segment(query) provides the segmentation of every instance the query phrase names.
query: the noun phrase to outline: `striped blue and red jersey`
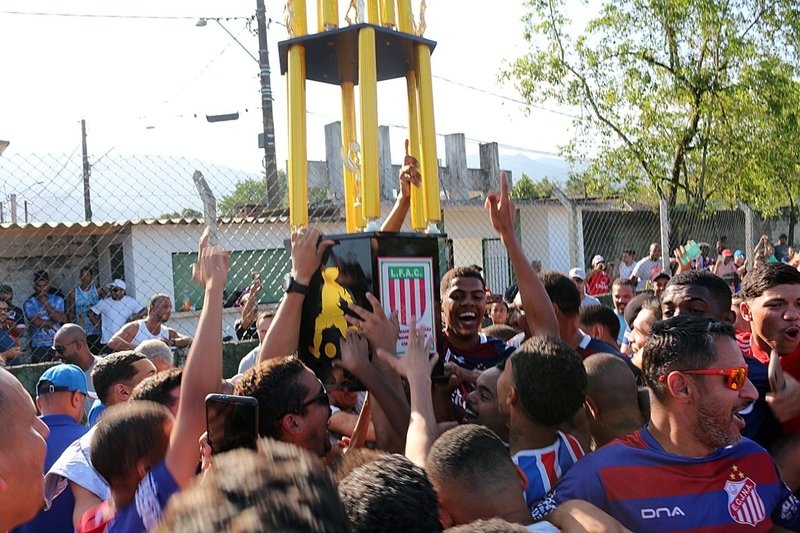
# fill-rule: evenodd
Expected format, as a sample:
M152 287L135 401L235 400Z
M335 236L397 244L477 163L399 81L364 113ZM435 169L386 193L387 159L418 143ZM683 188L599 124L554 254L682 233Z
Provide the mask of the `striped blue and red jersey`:
M586 500L606 512L633 531L769 531L773 524L794 530L800 521L800 503L781 479L772 458L761 446L745 437L737 444L721 448L706 457L692 458L666 452L645 427L620 440L614 441L582 459L560 480L552 494L539 507L539 511L572 499Z
M525 474L528 480L528 485L525 491L525 496L528 506L534 505L552 490L556 483L584 454L579 442L572 436L557 430L557 437L554 443L544 448L528 450L521 450L512 456L512 460Z

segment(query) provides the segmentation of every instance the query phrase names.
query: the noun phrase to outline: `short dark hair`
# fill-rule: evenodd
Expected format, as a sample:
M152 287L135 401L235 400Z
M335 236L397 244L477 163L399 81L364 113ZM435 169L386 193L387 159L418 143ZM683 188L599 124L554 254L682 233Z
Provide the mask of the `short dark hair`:
M516 473L513 462L502 440L492 431L484 426L473 424L463 424L445 432L433 443L427 456L425 469L434 487L453 484L464 487L473 487L469 490L476 491L475 496L503 490L509 483L513 484Z
M214 467L208 471L202 483L197 483L172 498L157 531L231 532L252 531L304 531L318 533L336 533L350 531L347 515L338 495L336 485L329 471L316 457L292 444L269 439L260 439L256 450L240 448L214 456Z
M715 361L717 356L713 345L717 338L726 337L735 338L733 326L725 322L686 315L679 315L663 321L656 322L653 326L651 334L645 345L642 358L642 371L646 384L658 399L663 399L667 393L667 384L658 380L662 376L667 376L671 371L680 370L701 369L706 368Z
M357 448L349 448L346 453L340 454L335 457L327 464L333 472L337 482L342 480L354 470L378 458L390 453L383 450L363 447Z
M79 274L81 275L85 272L89 272L90 274L94 275L94 271L93 267L89 266L84 266L80 268Z
M291 413L304 414L303 401L309 391L301 383L298 377L307 368L297 357L289 356L281 358L274 358L250 368L235 385L234 395L249 396L256 398L259 404L259 434L264 437L281 439L281 421L284 415Z
M508 522L500 518L493 518L489 519L480 519L467 524L464 524L449 528L444 533L525 533L529 530L521 524Z
M658 298L651 294L647 293L642 293L635 296L627 305L624 312L624 318L629 328L633 330L633 323L640 312L645 309L653 311L656 314L657 320L660 320L662 315L660 302Z
M611 337L616 339L618 337L620 328L620 322L613 310L603 305L593 304L594 305L582 306L580 309L580 323L589 326L597 324L601 324L608 330Z
M533 336L522 344L509 358L515 387L519 392L520 403L526 415L534 421L540 424L553 427L572 418L583 404L588 385L586 373L580 358L574 350L560 340L553 337Z
M543 273L539 276L552 303L556 304L564 315L574 317L578 315L581 301L580 293L576 284L569 278L560 272L551 270Z
M145 358L144 354L131 350L127 350L110 354L100 359L97 363L92 371L92 381L99 399L103 404L107 405L107 400L112 386L119 383L131 384L136 372L134 367L134 363Z
M452 279L462 277L479 279L485 290L485 281L480 271L471 266L455 267L447 271L442 277L440 284L440 294L443 299L452 281Z
M48 272L44 270L40 270L35 272L33 280L34 283L41 281L48 281L50 280Z
M723 310L729 310L731 306L731 299L732 295L730 287L722 278L708 271L696 270L690 270L675 275L670 281L667 286L668 288L673 286L680 287L705 287L718 305Z
M437 496L424 471L406 458L397 454L391 454L377 459L354 470L339 483L339 492L354 533L370 532L387 533L398 531L428 533L441 531L438 513L438 503Z
M173 401L170 392L176 388L181 386L182 378L183 368L171 368L148 377L143 380L133 389L130 400L145 400L155 402L171 408Z
M755 268L744 277L741 287L741 292L745 300L757 298L765 291L782 284L800 284L800 271L795 267L782 263L771 263Z
M128 481L130 472L136 469L139 461L144 459L150 467L155 466L166 454L170 437L164 433L164 424L173 417L165 406L152 402L126 402L109 407L103 415L102 423L97 424L90 446L90 456L92 465L112 488L123 488Z
M632 279L628 278L621 277L617 277L612 283L612 290L614 286L615 287L627 285L627 286L631 287L635 293L636 283Z
M506 342L520 332L509 325L503 324L492 324L481 329L481 332L486 335L498 338Z

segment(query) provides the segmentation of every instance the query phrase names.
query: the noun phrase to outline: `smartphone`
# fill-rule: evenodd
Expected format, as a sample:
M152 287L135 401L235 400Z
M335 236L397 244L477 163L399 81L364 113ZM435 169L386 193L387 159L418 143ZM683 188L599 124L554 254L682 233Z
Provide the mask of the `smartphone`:
M214 454L223 452L238 448L246 448L255 449L258 436L258 402L254 397L217 394L209 394L205 400L208 442Z

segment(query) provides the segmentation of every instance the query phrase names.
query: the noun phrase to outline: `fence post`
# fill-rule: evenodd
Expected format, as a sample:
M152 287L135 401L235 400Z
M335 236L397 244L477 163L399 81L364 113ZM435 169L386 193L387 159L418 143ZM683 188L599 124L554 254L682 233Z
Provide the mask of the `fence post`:
M659 201L660 242L661 242L662 253L661 257L662 263L662 272L671 273L670 262L671 251L669 238L670 236L670 221L667 200L662 197Z
M556 187L553 192L559 201L569 211L569 228L568 239L569 261L570 267L579 267L584 268L584 264L582 248L582 216L575 202L566 195L560 188Z
M326 153L327 187L329 194L333 193L337 199L341 201L345 199L344 192L342 155L343 140L340 121L336 121L325 125L324 129Z
M471 186L468 177L466 150L465 135L461 133L445 135L445 170L442 174L443 178L443 188L447 199L466 200Z
M743 202L737 200L737 206L744 212L745 218L745 256L747 259L748 264L752 264L753 257L750 256L755 247L754 222L754 212L752 208Z

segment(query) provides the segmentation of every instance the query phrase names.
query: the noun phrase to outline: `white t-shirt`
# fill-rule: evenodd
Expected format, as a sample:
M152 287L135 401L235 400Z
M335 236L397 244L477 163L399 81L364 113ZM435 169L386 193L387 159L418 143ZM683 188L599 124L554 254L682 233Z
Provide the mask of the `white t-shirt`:
M114 300L110 297L101 300L90 309L102 318L102 331L101 342L106 345L109 339L127 323L132 315L145 309L134 298L125 295L119 300Z

